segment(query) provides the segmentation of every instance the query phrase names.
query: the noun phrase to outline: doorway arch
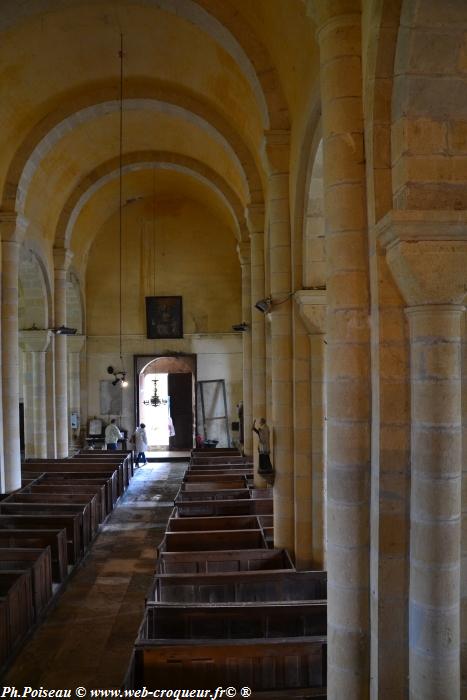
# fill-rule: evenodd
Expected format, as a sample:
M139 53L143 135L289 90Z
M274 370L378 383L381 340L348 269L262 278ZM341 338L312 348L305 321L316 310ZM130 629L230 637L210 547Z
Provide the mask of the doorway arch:
M149 442L149 450L189 450L194 446L196 423L196 377L197 363L195 354L155 354L135 356L135 396L136 424L145 423ZM157 392L162 404L156 407L151 404L151 399L154 394L154 381L157 381ZM173 435L169 427L170 422L173 428Z

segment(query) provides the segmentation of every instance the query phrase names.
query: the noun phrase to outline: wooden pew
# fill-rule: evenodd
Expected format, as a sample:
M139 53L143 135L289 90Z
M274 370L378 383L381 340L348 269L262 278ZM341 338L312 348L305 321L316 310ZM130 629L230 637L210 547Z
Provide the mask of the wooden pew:
M203 604L259 602L325 600L327 576L325 571L314 571L298 572L290 570L274 571L254 571L205 573L167 574L156 574L148 596L148 602L157 602L176 605L180 603Z
M36 530L22 529L0 529L0 547L5 548L19 548L23 549L36 548L46 548L50 545L52 564L52 580L56 583L62 583L65 579L67 575L68 564L67 545L67 535L65 529L40 529Z
M23 571L0 571L0 606L2 610L2 623L6 625L6 634L2 640L3 649L1 653L6 655L3 661L17 649L34 622L34 615L32 585L32 579L30 570Z
M28 463L22 466L22 473L24 477L28 478L35 475L45 478L52 477L66 479L68 482L73 481L87 479L98 479L108 481L110 485L110 490L108 507L112 510L120 495L119 475L117 470L106 468L100 465L86 465L86 469L74 471L76 463L63 465L55 463L43 464Z
M175 532L166 532L164 539L159 546L158 551L176 551L180 552L199 551L224 550L230 547L234 549L250 549L267 547L261 529L255 530L235 530Z
M47 487L51 486L63 488L94 487L101 490L101 499L103 496L103 507L106 517L113 509L114 497L115 473L110 477L98 477L94 474L89 477L85 474L78 476L66 472L64 473L45 473L39 476L33 483L34 486Z
M185 531L183 532L196 531L223 530L233 530L260 529L257 516L239 516L207 517L177 517L175 508L174 516L169 519L167 527L167 532Z
M185 491L183 488L183 484L175 499L175 503L193 500L225 500L250 499L251 496L250 489L246 488L238 489L220 489L214 484L212 489L209 488L209 484L207 482L203 491Z
M68 563L72 565L76 564L81 557L82 549L81 543L82 513L79 512L67 514L37 514L33 515L6 513L0 510L0 530L34 529L41 530L48 529L59 530L66 529Z
M38 473L42 472L53 473L68 473L78 479L80 474L84 474L105 475L115 483L113 487L115 490L113 497L114 504L123 493L125 489L124 484L124 472L123 463L115 464L106 462L101 460L92 462L87 460L70 459L66 460L29 460L23 464L22 469L23 473Z
M273 500L270 498L261 499L243 498L244 499L215 500L211 499L205 500L176 500L177 512L180 517L211 516L246 515L256 515L271 514L273 511Z
M213 454L209 455L205 454L200 454L196 453L198 454L192 455L191 462L193 464L198 464L202 463L211 464L240 464L245 463L246 459L242 455L234 454Z
M134 468L133 451L118 451L115 453L104 451L84 450L74 455L73 459L96 462L94 461L100 461L108 463L117 463L122 462L124 470L126 487L128 485L134 473Z
M232 489L239 490L247 488L245 477L241 476L228 480L221 480L220 477L214 478L214 477L209 481L203 480L205 481L200 482L193 480L187 480L182 482L180 491L184 492L209 490L210 491L219 489L220 490Z
M42 494L67 494L96 496L98 505L99 523L104 521L107 514L106 491L105 484L95 486L81 483L80 481L69 484L54 484L49 480L42 483L33 483L27 486L23 487L21 493Z
M84 511L89 509L89 537L85 544L86 547L97 532L100 520L101 509L96 495L68 493L51 493L42 491L39 493L30 493L23 491L9 495L2 503L7 503L26 504L30 503L35 504L49 504L54 505L69 504L81 506Z
M29 570L31 571L35 618L38 619L44 611L52 598L53 593L52 578L52 557L50 545L42 549L18 548L17 547L5 548L0 548L0 571L18 571Z
M231 572L260 571L274 572L288 570L293 572L294 568L289 555L285 549L250 549L232 550L220 551L206 551L178 552L160 551L156 565L157 574L205 574Z
M201 474L187 471L184 476L183 483L198 484L214 482L231 485L231 484L235 484L237 488L246 487L247 481L245 473L234 474L217 472L213 474Z
M162 688L173 689L180 687L180 679L183 679L183 686L192 689L211 688L232 686L238 688L248 686L256 692L263 691L269 700L274 692L276 697L291 698L290 690L304 692L303 697L309 697L315 689L322 692L326 684L326 636L245 640L241 639L228 641L216 640L202 643L198 640L187 640L182 644L168 641L144 639L144 626L135 645L133 674L130 687L140 688L144 686L151 690ZM283 696L277 694L284 690Z

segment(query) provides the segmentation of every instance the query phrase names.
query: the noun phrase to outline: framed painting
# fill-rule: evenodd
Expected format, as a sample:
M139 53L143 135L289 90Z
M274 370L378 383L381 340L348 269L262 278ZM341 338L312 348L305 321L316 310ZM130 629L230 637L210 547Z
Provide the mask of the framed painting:
M160 339L183 338L183 321L182 296L155 296L146 298L147 339Z

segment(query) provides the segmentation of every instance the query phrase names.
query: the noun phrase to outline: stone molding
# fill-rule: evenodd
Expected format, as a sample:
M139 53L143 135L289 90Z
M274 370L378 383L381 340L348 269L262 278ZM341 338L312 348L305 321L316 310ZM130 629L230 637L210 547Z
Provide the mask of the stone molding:
M52 334L50 330L21 330L19 333L19 345L24 352L44 352L47 350Z
M68 335L67 338L67 349L69 354L74 354L80 353L83 348L86 337L85 335Z
M250 239L252 234L257 233L264 233L265 211L264 204L250 204L246 210L246 217L247 225L250 235Z
M245 241L237 244L237 252L239 259L241 267L246 265L250 265L251 261L250 243Z
M69 269L71 262L73 258L73 252L65 248L55 248L54 246L53 250L54 268L56 270L66 271Z
M393 277L404 299L409 306L417 306L431 304L463 304L467 291L467 211L414 211L392 210L375 225L376 236L386 253L386 258Z
M324 30L328 30L338 26L361 23L361 0L305 0L307 14L312 20L316 28L316 37Z
M29 225L28 219L22 215L15 212L0 212L0 238L2 242L16 242L20 243L24 237L26 230Z
M290 156L290 130L268 130L264 132L264 142L270 170L270 175L279 174L288 174L289 170Z
M294 296L301 317L309 334L312 335L320 335L326 333L326 312L327 308L326 295L326 290L297 290Z

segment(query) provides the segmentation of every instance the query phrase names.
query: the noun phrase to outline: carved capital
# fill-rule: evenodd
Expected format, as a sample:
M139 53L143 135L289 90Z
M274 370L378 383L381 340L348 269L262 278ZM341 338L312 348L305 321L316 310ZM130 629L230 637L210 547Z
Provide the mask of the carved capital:
M21 242L24 237L24 235L29 224L28 220L22 215L12 212L0 212L0 240L3 242L11 241L12 242Z
M48 330L21 330L19 333L19 344L22 350L26 352L45 352L48 347L52 333Z
M294 296L301 317L309 334L314 335L324 334L326 331L326 290L297 290Z
M270 168L271 174L286 173L289 171L290 157L290 130L269 130L264 132L265 136L265 148Z
M376 232L380 243L386 252L386 258L393 276L406 302L410 307L431 304L463 304L467 290L467 211L414 211L392 210L376 226Z
M65 248L54 248L53 250L54 266L55 270L67 271L71 263L73 257L73 253L69 250Z
M67 349L69 354L80 353L83 348L85 339L85 335L71 335L67 337Z
M345 23L360 21L361 5L361 0L306 0L307 14L312 20L316 27L318 34L332 23L346 24Z

